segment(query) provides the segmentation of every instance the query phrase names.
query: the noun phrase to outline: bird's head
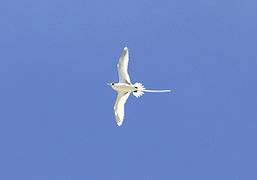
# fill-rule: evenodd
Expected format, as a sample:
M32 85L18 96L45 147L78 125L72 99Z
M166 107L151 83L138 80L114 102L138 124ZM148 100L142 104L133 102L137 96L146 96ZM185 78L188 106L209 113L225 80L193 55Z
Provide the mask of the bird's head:
M114 86L114 83L108 83L106 84L112 87Z

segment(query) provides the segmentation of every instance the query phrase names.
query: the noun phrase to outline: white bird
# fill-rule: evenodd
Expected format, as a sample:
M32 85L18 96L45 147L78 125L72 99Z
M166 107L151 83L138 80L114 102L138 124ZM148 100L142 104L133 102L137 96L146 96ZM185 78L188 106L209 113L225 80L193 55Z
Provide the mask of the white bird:
M146 90L142 84L140 83L131 84L130 78L128 73L127 71L128 67L129 55L128 49L129 48L125 47L119 59L119 62L117 66L118 67L119 77L119 83L110 83L112 84L106 83L109 85L115 90L118 91L118 94L114 108L115 115L118 126L121 126L123 122L124 116L124 106L131 92L138 98L144 94L144 92L169 92L172 90Z

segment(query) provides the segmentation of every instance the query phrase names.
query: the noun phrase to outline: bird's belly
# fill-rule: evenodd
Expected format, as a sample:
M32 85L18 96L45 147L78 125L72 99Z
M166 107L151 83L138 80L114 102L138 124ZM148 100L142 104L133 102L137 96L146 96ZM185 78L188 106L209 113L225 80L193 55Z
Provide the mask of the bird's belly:
M115 87L115 90L119 91L128 92L132 92L136 90L137 89L133 86L129 85L122 85Z

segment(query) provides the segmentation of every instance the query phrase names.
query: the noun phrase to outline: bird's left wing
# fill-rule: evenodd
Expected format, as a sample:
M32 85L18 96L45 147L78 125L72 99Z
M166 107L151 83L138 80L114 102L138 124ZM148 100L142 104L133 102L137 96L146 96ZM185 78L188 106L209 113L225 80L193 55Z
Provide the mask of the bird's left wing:
M118 66L119 78L119 83L122 83L131 84L130 78L127 70L128 68L129 54L128 49L129 48L125 47L119 59L119 62L117 66Z
M124 106L130 94L130 92L118 92L118 94L114 108L116 121L119 127L120 126L121 126L123 122L124 116Z

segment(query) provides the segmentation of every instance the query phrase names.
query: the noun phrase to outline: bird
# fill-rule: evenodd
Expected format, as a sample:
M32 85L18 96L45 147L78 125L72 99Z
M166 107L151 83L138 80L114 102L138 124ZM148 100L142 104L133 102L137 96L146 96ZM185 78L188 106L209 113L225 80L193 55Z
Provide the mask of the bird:
M112 88L118 92L117 98L114 107L115 118L118 126L120 126L123 124L124 114L124 107L127 100L131 93L138 98L144 94L144 92L171 92L171 90L146 90L142 84L137 82L138 83L133 84L131 83L130 78L128 72L129 52L128 47L125 47L122 52L120 56L119 61L117 65L119 77L119 82L117 83L108 83L106 84L112 87Z

